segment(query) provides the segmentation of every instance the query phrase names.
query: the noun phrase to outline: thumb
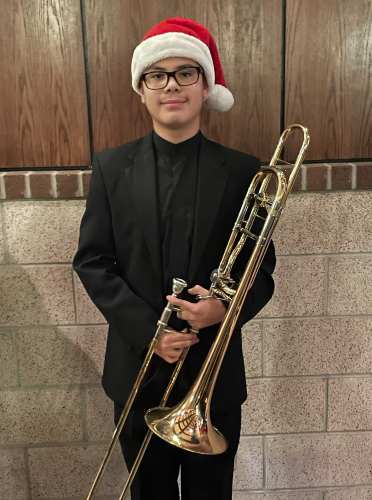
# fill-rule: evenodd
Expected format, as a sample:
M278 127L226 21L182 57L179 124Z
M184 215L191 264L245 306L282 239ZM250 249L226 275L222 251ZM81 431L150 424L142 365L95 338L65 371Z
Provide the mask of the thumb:
M188 333L188 328L184 328L181 332L182 333Z
M201 295L209 292L207 290L199 285L196 285L192 288L188 289L188 293L192 295L196 295L200 294Z

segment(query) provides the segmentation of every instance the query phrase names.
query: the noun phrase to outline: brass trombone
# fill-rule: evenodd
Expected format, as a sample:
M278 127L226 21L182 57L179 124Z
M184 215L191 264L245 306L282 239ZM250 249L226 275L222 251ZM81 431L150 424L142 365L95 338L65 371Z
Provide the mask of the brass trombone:
M307 128L300 125L292 125L283 131L269 166L261 168L251 182L220 264L218 269L212 272L210 293L208 297L223 299L230 303L224 320L221 324L217 335L198 375L189 392L180 403L172 408L155 408L148 410L145 416L146 423L155 434L169 443L188 451L211 455L223 453L227 448L227 442L220 432L211 425L210 408L213 391L222 362L242 306L249 290L253 284L277 223L283 210L308 148L310 139ZM303 142L288 181L281 169L276 166L283 147L288 136L295 128L303 131ZM256 242L237 289L230 275L231 269L248 237ZM272 200L266 191L272 176L276 176L277 186L275 195ZM256 217L265 219L259 235L253 234L251 230ZM267 208L267 216L263 217L257 213L260 207ZM249 207L253 205L247 220L244 220ZM235 243L240 234L239 241Z
M251 182L234 226L228 243L219 266L211 275L211 284L209 295L199 299L212 298L228 301L229 305L225 318L198 375L189 392L181 402L172 408L165 408L166 402L187 354L188 348L184 350L175 368L168 386L159 407L148 410L145 417L149 429L119 500L123 500L126 496L153 433L170 443L185 450L197 453L214 455L225 452L228 444L220 432L212 426L210 416L210 407L214 386L227 348L242 306L249 290L253 284L277 223L280 217L304 159L309 146L310 138L307 128L301 125L295 124L284 129L269 165L260 169ZM158 323L158 328L149 348L147 355L114 434L110 446L86 500L91 500L109 460L156 347L173 311L178 309L168 302ZM304 139L294 164L286 162L279 158L288 137L294 129L301 129ZM248 237L254 240L255 244L239 284L235 284L230 275L234 263ZM276 166L279 161L293 167L288 182L281 169ZM174 279L173 296L175 296L188 285L182 280ZM254 222L257 217L264 220L261 232L257 235L251 231ZM272 198L268 193L269 182L273 176L276 180L276 191ZM263 217L257 213L262 206L267 209L267 216ZM251 205L251 210L246 220L244 220Z

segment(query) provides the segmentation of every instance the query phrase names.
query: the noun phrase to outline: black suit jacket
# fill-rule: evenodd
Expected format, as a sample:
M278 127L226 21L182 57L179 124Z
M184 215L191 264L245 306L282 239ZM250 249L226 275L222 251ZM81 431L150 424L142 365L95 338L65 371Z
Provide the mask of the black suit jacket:
M144 138L95 155L86 210L82 220L78 250L73 265L89 295L108 322L109 328L104 370L102 382L107 395L117 403L124 404L138 374L149 343L153 336L165 302L162 291L161 252L159 236L159 219L157 211L156 162L151 133ZM194 231L188 277L179 276L188 282L189 287L198 284L208 289L210 285L210 272L218 266L247 189L259 166L259 159L209 141L203 135L200 149ZM272 275L275 265L274 248L271 244L252 288L248 294L220 371L212 400L212 408L218 411L236 406L246 400L246 387L240 327L255 316L271 297L274 289ZM156 355L138 399L149 398L149 406L158 404L174 365L170 365ZM200 342L191 348L185 362L185 369L194 380L218 330L218 324L200 331ZM251 243L247 244L235 263L233 276L240 277L249 257Z

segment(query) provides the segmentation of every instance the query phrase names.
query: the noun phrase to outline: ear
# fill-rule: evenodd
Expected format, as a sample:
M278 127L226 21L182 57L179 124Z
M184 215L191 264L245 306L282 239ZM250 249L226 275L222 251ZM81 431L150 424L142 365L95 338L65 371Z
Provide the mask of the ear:
M207 81L205 77L204 76L203 74L203 96L205 100L207 98L209 94L209 90Z
M141 97L141 101L144 105L146 103L144 91L143 86L143 82L141 81L139 85L139 90Z

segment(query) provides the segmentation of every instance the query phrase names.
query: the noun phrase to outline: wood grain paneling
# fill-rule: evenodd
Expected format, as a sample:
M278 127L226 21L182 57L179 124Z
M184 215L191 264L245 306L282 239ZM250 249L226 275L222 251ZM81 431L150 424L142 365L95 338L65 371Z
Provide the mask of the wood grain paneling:
M263 161L270 160L280 134L280 110L281 62L282 42L281 38L282 20L282 0L255 0L247 2L246 0L223 0L206 2L205 8L199 3L198 21L208 26L215 38L218 45L227 83L235 98L235 105L229 112L219 114L212 111L206 112L204 118L204 130L209 137L228 146L257 156Z
M0 167L82 166L89 165L90 159L87 106L80 6L78 0L2 0L0 22Z
M203 132L211 139L237 149L257 155L264 160L269 158L278 138L280 124L281 34L281 0L255 0L248 2L244 0L191 0L177 1L160 0L156 2L125 0L85 0L90 77L94 144L96 151L112 147L145 135L151 128L151 121L144 106L131 87L130 64L133 51L148 30L163 19L176 16L189 17L206 25L211 31L217 42L228 85L235 97L235 105L230 112L218 114L207 110L203 113Z
M287 0L286 84L285 95L285 124L299 122L308 126L311 136L311 144L307 159L326 159L367 158L372 157L372 5L370 0Z

